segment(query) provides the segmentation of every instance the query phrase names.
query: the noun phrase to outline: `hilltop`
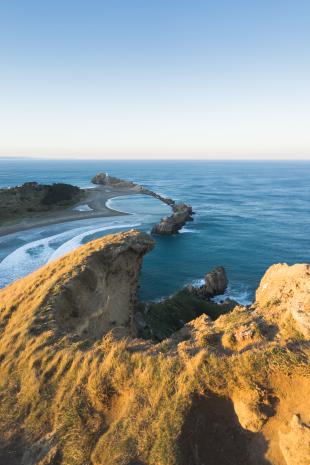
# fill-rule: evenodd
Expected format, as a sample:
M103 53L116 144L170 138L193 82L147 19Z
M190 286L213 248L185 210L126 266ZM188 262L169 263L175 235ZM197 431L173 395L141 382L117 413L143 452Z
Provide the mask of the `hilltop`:
M235 305L224 314L211 319L206 308L194 319L186 323L177 331L173 330L160 341L137 337L136 319L139 272L144 254L153 249L154 241L148 235L135 231L100 238L81 247L0 291L0 434L0 464L13 465L308 465L310 453L310 397L309 332L310 266L303 263L292 266L281 264L272 266L263 277L254 305L246 307ZM155 307L149 322L152 330ZM178 306L179 297L172 304Z

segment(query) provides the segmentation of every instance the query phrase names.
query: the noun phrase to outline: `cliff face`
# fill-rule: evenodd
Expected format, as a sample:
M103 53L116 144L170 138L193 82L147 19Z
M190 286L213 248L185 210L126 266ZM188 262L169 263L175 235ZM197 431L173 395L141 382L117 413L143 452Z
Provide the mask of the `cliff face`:
M256 301L259 307L263 309L267 308L271 308L275 318L287 319L292 317L295 326L305 337L310 338L310 266L306 264L298 264L291 266L284 264L278 264L270 267L264 277L256 294Z
M130 333L130 325L135 302L139 274L143 255L153 247L153 240L145 234L136 231L132 231L96 240L61 258L47 265L23 279L16 282L0 291L1 313L3 322L8 319L9 325L5 325L2 334L2 341L6 340L6 335L10 336L10 331L14 320L16 328L20 326L17 321L24 320L30 334L38 332L52 331L55 337L65 337L91 340L102 338L109 330L120 327Z
M151 238L143 233L132 231L99 239L88 244L0 291L0 463L8 465L132 465L308 465L310 453L310 394L309 339L300 318L295 317L295 304L307 314L310 278L307 265L278 265L267 272L257 292L257 301L250 307L238 307L213 321L205 313L159 343L135 339L131 321L135 302L139 270L143 255L154 246Z

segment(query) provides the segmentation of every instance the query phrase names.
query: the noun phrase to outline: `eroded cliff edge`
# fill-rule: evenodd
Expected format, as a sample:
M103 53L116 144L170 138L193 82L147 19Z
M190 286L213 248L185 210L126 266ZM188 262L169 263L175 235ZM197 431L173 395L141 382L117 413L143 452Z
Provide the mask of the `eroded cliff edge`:
M99 239L84 246L0 291L0 462L9 465L204 465L308 465L310 450L310 397L309 338L308 333L310 269L308 265L276 265L267 272L257 292L256 302L250 307L237 307L213 321L205 313L159 343L135 338L132 322L142 256L153 247L153 239L142 233L132 231Z

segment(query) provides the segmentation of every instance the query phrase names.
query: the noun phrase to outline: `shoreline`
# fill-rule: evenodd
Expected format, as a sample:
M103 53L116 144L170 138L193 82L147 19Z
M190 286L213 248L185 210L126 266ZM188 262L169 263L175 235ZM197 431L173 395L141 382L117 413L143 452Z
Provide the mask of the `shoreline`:
M31 229L55 224L94 218L121 216L128 216L130 213L118 211L110 208L106 205L107 201L113 198L123 196L139 194L136 190L125 188L118 188L98 186L98 187L85 189L85 196L76 204L66 208L38 214L38 216L21 218L15 222L6 223L0 227L0 237ZM93 210L91 211L78 211L73 209L77 207L86 204Z

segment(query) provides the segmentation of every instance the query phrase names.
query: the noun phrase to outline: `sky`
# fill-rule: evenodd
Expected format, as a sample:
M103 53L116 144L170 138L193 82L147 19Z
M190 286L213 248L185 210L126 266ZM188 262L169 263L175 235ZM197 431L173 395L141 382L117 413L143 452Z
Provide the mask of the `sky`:
M59 0L0 0L0 157L17 156L83 158L236 158L241 159L276 158L310 159L310 0Z

